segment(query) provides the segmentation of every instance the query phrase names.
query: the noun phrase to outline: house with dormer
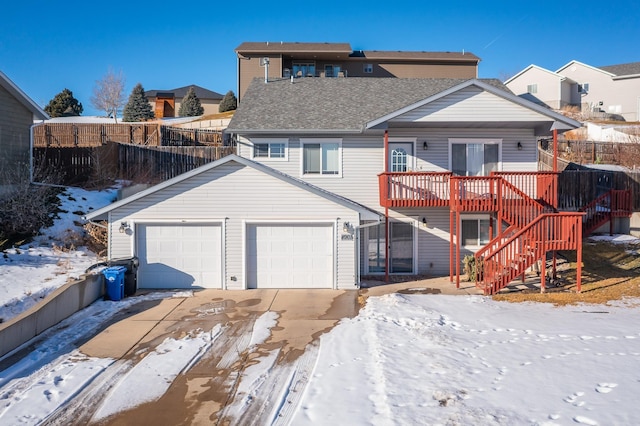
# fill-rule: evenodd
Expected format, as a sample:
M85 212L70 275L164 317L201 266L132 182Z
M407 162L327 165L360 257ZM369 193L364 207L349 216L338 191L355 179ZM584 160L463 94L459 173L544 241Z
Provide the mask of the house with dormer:
M462 258L473 254L484 266L478 285L487 293L497 292L552 250L580 250L582 213L557 213L557 174L537 171L537 139L580 126L578 122L513 94L500 81L479 79L319 78L270 81L255 78L227 129L236 144L237 154L228 156L87 215L89 220L106 220L109 225L109 258L136 256L140 259L139 280L140 287L208 287L228 289L276 288L310 288L357 289L364 275L447 275L459 285Z

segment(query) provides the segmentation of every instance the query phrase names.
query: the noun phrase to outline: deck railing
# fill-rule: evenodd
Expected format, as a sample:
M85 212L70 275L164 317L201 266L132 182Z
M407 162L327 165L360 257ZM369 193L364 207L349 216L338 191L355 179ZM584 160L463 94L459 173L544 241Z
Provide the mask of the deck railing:
M499 244L497 248L492 244L475 253L476 271L476 286L483 290L485 294L493 294L505 287L513 280L522 274L537 261L542 259L547 251L568 250L578 250L582 242L582 234L581 230L583 213L564 213L544 213L512 236Z
M380 204L384 207L441 207L449 205L450 178L452 174L451 172L387 172L379 175L379 186Z

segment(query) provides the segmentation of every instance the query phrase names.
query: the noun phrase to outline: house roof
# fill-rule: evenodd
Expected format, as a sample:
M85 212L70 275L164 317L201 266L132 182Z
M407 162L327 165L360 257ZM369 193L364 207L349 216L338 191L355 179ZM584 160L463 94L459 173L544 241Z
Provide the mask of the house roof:
M0 70L0 85L6 90L13 96L30 111L32 112L34 119L38 119L45 120L50 118L48 114L41 108L14 83L2 72Z
M556 70L556 73L562 74L564 70L575 64L583 66L592 70L612 76L613 76L613 74L601 68L598 68L581 62L576 60L573 60Z
M478 63L480 58L469 52L438 52L416 51L380 51L375 50L371 51L357 51L352 54L351 57L357 57L361 56L364 58L377 61L384 60L419 61L446 61L465 62Z
M247 134L267 134L296 132L300 134L311 133L361 133L384 117L390 117L399 112L473 84L547 116L552 120L566 122L578 128L581 124L516 96L497 79L413 79L391 78L351 78L315 78L275 81L267 83L260 79L253 80L228 127L227 132Z
M516 79L520 77L526 73L531 70L538 70L549 74L553 76L558 78L559 80L563 80L567 78L567 77L547 69L538 66L534 64L532 64L527 67L521 71L504 82L505 85L507 85Z
M150 98L154 98L159 95L163 97L170 97L167 95L173 95L173 97L181 99L186 95L190 87L193 87L196 95L200 100L205 99L221 100L224 96L218 93L201 87L196 85L188 85L180 88L172 89L153 90L145 91L145 97Z
M237 54L250 53L289 53L298 52L343 53L350 54L352 49L349 43L315 43L293 42L245 42L238 46L235 50Z
M353 210L362 215L363 220L379 220L381 216L378 212L358 203L281 172L263 164L251 160L246 158L231 154L220 159L197 168L142 191L92 212L84 216L84 220L99 220L106 219L109 212L154 193L220 166L230 162L235 162L245 166L250 167L317 195Z
M629 63L613 65L597 67L600 69L615 75L617 76L636 75L640 74L640 62L632 62L634 63Z

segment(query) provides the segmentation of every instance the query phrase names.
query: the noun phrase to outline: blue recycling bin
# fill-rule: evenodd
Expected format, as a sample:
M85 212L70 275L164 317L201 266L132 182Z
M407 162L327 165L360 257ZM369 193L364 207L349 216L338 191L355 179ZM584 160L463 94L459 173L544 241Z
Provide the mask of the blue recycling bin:
M103 274L105 278L106 288L106 293L108 298L113 301L118 301L124 298L124 283L125 273L127 269L125 266L114 266L103 269Z

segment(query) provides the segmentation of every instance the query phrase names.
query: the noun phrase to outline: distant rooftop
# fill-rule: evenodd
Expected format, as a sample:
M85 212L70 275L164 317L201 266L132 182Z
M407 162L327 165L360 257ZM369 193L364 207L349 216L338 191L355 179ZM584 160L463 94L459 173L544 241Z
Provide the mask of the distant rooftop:
M640 62L632 62L634 63L629 63L613 65L597 67L600 69L613 74L617 76L631 75L640 74Z
M194 88L196 96L200 99L214 99L221 100L224 96L218 93L201 87L196 85L190 85L174 89L153 90L145 91L145 97L156 97L159 95L162 97L166 97L172 95L176 98L182 98L186 95L189 88L192 87Z
M349 43L279 42L245 42L238 46L235 50L237 54L284 53L340 53L347 54L352 58L357 58L359 57L374 60L401 60L405 61L418 60L445 60L449 61L453 60L462 61L479 62L480 58L473 54L468 52L439 52L417 51L389 51L367 50L353 50Z

